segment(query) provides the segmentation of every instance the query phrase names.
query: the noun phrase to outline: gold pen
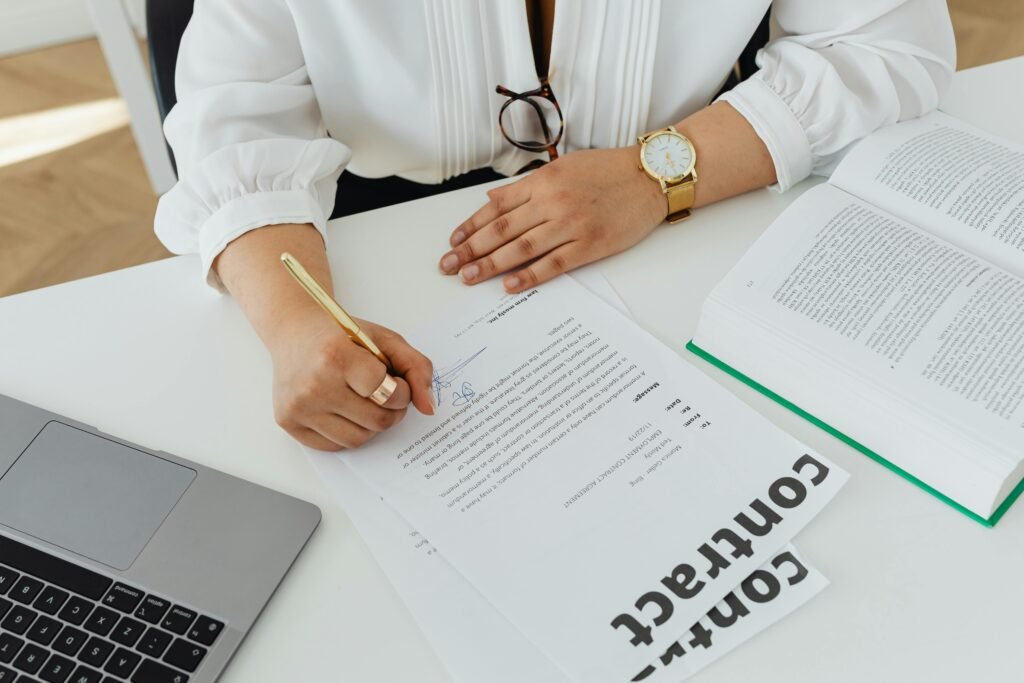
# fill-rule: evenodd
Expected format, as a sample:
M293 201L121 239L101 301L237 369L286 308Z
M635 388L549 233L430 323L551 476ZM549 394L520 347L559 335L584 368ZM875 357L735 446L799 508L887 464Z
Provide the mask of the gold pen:
M292 276L303 288L338 324L342 328L352 341L361 346L371 353L387 367L389 374L394 370L388 359L367 334L362 331L356 322L302 265L299 261L288 252L283 252L280 257L281 261Z

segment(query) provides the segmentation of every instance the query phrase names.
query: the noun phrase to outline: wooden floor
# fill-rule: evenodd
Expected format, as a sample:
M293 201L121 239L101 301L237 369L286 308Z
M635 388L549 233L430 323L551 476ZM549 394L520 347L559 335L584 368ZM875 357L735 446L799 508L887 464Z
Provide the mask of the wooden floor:
M128 126L124 126L49 153L0 167L0 295L27 290L162 258L168 255L151 230L157 199L151 189ZM84 41L0 60L0 132L5 121L68 107L74 120L74 107L118 97L96 41Z
M32 127L33 115L65 111L73 121L78 110L117 96L96 41L90 40L0 59L0 296L155 260L169 255L152 234L152 221L157 200L150 188L143 167L127 125L12 163L5 162L4 145L21 144L21 132L4 137L5 124L20 122L19 132ZM1024 0L949 0L958 42L959 69L1024 54Z

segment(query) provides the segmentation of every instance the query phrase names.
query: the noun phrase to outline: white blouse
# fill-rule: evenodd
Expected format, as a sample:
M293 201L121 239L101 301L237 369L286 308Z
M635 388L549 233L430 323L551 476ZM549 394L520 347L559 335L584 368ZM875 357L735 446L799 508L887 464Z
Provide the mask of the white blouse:
M180 180L160 201L155 222L157 235L173 253L200 253L204 275L217 286L209 265L230 241L250 230L270 224L311 223L324 235L342 168L367 177L395 175L430 184L484 166L511 175L536 156L509 145L497 127L498 110L506 99L493 91L498 83L518 92L538 87L524 0L198 0L179 53L176 83L178 102L165 121L165 132L177 160ZM828 172L851 144L878 127L932 111L950 80L955 64L954 40L945 0L774 0L772 41L758 56L759 72L722 97L750 122L771 153L783 191L813 172ZM559 151L626 146L644 132L676 122L707 105L717 93L769 5L769 0L556 0L549 78L567 123Z

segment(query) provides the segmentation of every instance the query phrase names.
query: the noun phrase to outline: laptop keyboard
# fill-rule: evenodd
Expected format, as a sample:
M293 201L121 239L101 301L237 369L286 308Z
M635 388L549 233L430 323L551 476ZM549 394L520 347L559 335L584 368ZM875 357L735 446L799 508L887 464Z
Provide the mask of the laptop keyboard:
M125 680L134 683L187 683L224 628L224 623L146 592L0 535L0 683L113 683Z

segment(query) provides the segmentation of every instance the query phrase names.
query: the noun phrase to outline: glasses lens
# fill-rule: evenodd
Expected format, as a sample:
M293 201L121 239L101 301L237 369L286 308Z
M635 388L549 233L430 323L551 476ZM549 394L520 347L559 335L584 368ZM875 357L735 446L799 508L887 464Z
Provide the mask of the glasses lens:
M510 140L521 147L533 151L542 152L556 142L561 126L559 114L553 103L541 96L512 100L502 113L501 120L502 129Z

